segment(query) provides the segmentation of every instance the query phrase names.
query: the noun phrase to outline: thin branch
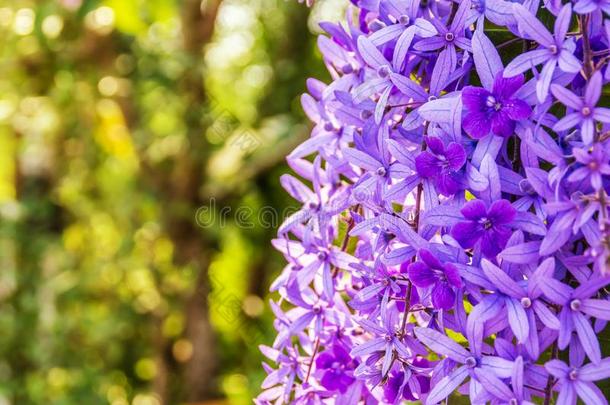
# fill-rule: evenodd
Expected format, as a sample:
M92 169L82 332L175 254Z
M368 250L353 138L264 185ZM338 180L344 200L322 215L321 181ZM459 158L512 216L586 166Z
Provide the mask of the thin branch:
M311 357L311 360L308 366L308 368L305 380L304 379L304 383L305 385L308 381L309 377L311 373L312 368L315 357L319 348L320 343L320 339L321 338L317 337L315 342L314 351Z
M544 405L550 405L552 397L552 390L554 383L554 379L552 375L549 375L546 386L545 393ZM557 342L556 340L553 344L552 349L552 359L557 359L558 357L558 347Z
M589 15L582 15L578 17L579 25L583 40L583 57L584 61L583 66L586 80L591 77L595 67L593 63L593 59L589 35L588 28L590 17Z

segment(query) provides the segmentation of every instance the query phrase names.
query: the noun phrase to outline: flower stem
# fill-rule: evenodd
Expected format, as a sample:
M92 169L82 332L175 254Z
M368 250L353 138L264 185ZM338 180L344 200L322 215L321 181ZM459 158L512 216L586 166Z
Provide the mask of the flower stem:
M407 325L407 320L410 310L410 303L412 287L412 283L410 281L407 288L407 293L405 299L405 309L404 314L402 320L401 330L403 334L405 333L406 323Z
M580 27L580 31L582 35L583 41L583 57L584 61L583 66L585 79L589 79L592 75L594 68L592 53L589 35L588 31L588 27L590 18L590 14L579 16L578 20Z
M545 393L544 405L550 405L552 397L552 389L554 384L554 380L552 376L553 375L549 375L546 386ZM558 357L558 349L557 342L556 340L553 344L552 349L552 359L557 359Z
M317 336L314 347L314 351L311 357L311 360L309 364L305 380L304 379L304 383L305 385L308 381L312 368L315 357L319 348L320 342L320 338L318 337Z
M341 246L341 251L345 251L347 248L349 241L350 238L349 234L355 225L355 221L351 215L350 216L343 240ZM333 266L331 271L332 275L333 278L337 276L339 269L338 267L334 266ZM355 206L355 210L357 211L359 209L360 205L359 204Z

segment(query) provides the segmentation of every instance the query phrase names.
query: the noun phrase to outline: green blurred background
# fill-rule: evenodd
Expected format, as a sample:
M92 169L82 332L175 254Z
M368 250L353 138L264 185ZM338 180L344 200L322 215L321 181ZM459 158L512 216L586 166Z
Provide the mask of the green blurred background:
M278 185L278 176L285 171L284 157L310 130L298 102L308 76L327 78L312 32L320 19L340 20L345 0L324 0L311 11L294 1L276 0L0 0L0 369L0 404L75 404L152 405L187 403L250 404L263 377L257 345L271 342L274 334L266 303L267 286L283 266L283 259L272 250L269 241L276 233L271 220L256 217L265 207L286 208L292 203ZM232 209L223 222L218 211ZM240 206L242 213L237 224L234 215Z

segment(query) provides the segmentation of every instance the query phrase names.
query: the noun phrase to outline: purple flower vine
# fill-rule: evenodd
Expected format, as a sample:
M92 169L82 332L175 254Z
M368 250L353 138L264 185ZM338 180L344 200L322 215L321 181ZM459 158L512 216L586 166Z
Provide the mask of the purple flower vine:
M430 405L442 402L452 395L467 395L472 404L576 404L578 399L589 405L609 403L596 382L610 378L610 357L605 357L599 336L610 320L610 113L610 45L610 2L601 0L549 1L352 0L345 24L323 23L319 46L333 81L327 84L311 78L301 103L315 125L312 136L287 158L301 180L286 174L281 183L304 207L285 221L273 242L288 263L272 287L277 337L272 345L260 347L269 362L262 364L267 372L257 404L396 404L408 399Z

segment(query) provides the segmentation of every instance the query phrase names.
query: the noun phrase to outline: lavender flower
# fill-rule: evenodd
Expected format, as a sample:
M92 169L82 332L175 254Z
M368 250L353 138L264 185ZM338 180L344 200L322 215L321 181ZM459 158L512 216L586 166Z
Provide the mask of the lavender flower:
M520 28L526 35L533 39L539 44L540 48L525 53L516 57L506 68L504 75L508 78L524 72L539 64L544 63L540 77L536 84L536 93L539 102L543 102L547 98L553 75L557 66L565 73L575 73L580 70L581 62L573 55L575 44L572 39L566 39L566 35L569 28L572 13L571 4L564 5L556 19L554 29L554 34L550 33L543 24L532 15L526 8L519 4L514 4L513 8Z
M575 367L571 367L559 360L552 360L546 363L545 367L551 375L558 379L560 386L559 395L557 399L557 404L570 404L575 403L578 396L587 404L597 404L601 405L609 403L604 395L592 382L610 378L610 358L607 358L597 364L588 364L584 366Z
M582 141L588 146L593 143L595 132L596 122L610 123L610 108L596 107L601 95L602 81L602 76L600 72L596 72L587 85L584 97L583 99L561 86L554 84L551 90L554 96L567 107L576 111L568 114L556 123L553 128L556 131L563 131L572 128L577 125L580 125Z
M590 151L576 148L572 151L577 162L583 166L573 171L568 178L569 181L576 182L586 179L590 179L591 184L595 190L601 190L603 186L603 176L606 175L606 176L610 175L610 165L609 163L610 157L601 144L595 144Z
M559 316L560 322L558 341L559 348L564 349L570 342L572 338L572 332L575 331L584 351L594 363L599 363L601 359L601 353L598 340L587 316L588 315L605 320L610 320L610 301L599 299L589 298L601 288L610 283L610 278L600 278L587 281L577 288L573 289L557 280L553 279L547 279L540 283L540 287L547 298L552 302L562 306Z

